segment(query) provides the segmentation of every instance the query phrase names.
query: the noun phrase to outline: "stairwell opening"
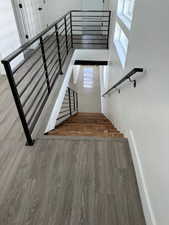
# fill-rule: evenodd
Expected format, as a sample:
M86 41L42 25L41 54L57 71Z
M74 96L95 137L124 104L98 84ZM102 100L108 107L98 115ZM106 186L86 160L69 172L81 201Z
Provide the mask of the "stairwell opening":
M106 66L108 62L104 61L98 61L76 60L73 69L73 73L71 74L67 89L65 94L59 114L56 121L55 128L48 132L48 135L57 136L73 136L80 137L78 136L106 137L112 137L124 138L123 134L122 134L115 128L110 120L103 114L102 109L102 105L101 97L102 99L101 88L102 76L100 66Z

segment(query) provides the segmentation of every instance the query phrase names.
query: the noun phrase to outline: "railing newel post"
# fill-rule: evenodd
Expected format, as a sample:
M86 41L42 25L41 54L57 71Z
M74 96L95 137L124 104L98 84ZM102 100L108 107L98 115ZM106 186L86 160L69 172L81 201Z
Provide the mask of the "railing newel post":
M44 46L43 41L42 35L40 38L40 43L42 55L43 62L45 73L47 85L48 91L49 94L51 90L50 86L49 77L49 76L48 72L46 59Z
M16 86L12 71L10 63L7 61L2 61L2 62L4 66L9 83L14 99L18 113L20 117L20 118L23 128L27 141L27 145L32 146L34 144L34 140L32 139L31 134L29 130L27 122L25 116L24 112L19 96Z
M75 98L75 93L73 89L73 101L74 107L74 111L76 111L76 107Z
M110 31L110 27L111 15L111 11L109 11L109 18L108 16L109 19L108 26L107 39L107 50L109 47L109 39Z
M73 49L73 32L72 19L72 11L70 11L70 21L71 35L71 46Z
M56 38L57 46L58 54L59 66L60 74L63 74L62 67L61 57L60 50L59 36L58 30L58 26L59 25L55 24L55 28Z
M67 55L69 53L68 46L68 42L67 29L67 22L66 18L67 14L64 18L65 28L65 33L66 41L66 45Z
M69 100L69 107L70 115L72 115L71 104L71 97L70 88L68 86L68 90Z
M78 113L78 93L76 91L76 109Z

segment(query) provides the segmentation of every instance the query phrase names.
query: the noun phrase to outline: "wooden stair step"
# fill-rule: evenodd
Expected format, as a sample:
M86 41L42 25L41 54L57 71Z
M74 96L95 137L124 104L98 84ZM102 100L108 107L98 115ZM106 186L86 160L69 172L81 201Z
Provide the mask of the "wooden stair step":
M49 133L50 135L69 136L87 136L106 137L124 137L112 124L103 114L99 113L77 113L76 115L72 116L65 121L50 132Z

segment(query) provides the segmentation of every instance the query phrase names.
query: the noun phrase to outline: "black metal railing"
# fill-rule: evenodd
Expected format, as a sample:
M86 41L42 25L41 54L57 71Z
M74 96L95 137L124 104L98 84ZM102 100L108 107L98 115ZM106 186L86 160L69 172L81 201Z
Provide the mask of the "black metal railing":
M3 60L1 61L4 65L9 83L21 121L27 141L27 145L33 145L32 133L50 93L59 75L63 74L63 67L67 56L72 48L95 48L95 46L102 48L108 48L108 42L111 11L84 11L74 10L69 12L54 23L42 32L15 51ZM87 42L83 41L87 39Z
M61 109L59 113L59 117L58 115L57 121L62 121L64 119L69 117L74 114L78 112L78 93L72 89L68 87L63 101Z
M89 48L95 46L95 48L108 48L109 40L110 20L111 15L111 11L90 11L73 10L71 13L72 34L73 38L73 46L76 46L76 48L85 48Z
M118 82L114 85L107 91L101 96L104 97L112 91L115 90L123 83L127 80L129 80L132 84L133 82L133 86L136 87L136 82L135 78L133 81L131 78L132 76L138 72L143 72L143 68L135 68L132 70Z

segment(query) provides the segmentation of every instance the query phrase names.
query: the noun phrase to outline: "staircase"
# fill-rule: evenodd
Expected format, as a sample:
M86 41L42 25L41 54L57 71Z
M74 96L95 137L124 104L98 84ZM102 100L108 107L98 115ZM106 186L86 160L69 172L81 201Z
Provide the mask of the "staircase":
M104 115L100 113L77 113L76 115L72 116L66 120L60 125L56 127L57 128L53 130L48 133L48 135L65 136L86 136L105 137L117 137L124 138L123 134L120 133Z

